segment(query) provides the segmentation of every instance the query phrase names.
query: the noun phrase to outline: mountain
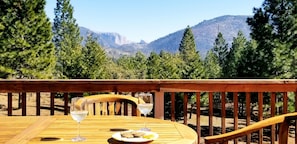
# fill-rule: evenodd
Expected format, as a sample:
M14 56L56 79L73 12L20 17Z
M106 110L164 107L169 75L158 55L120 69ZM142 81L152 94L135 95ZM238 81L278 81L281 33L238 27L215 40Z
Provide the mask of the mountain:
M93 33L93 36L97 38L99 43L104 47L109 47L116 48L120 46L125 44L129 44L132 43L131 41L127 40L127 38L117 33L111 33L95 32L89 29L84 27L80 27L80 33L83 38L86 38L89 33Z
M138 43L133 42L128 40L126 37L121 35L117 33L105 32L95 32L87 28L83 27L79 27L80 29L80 35L85 39L88 35L88 34L92 33L95 38L97 38L99 44L103 47L104 47L107 53L110 57L113 57L117 58L123 55L131 55L135 54L138 50L143 48L146 47L147 43L143 41L141 41Z
M174 53L178 52L178 48L183 35L185 29L179 30L153 41L149 43L142 41L138 43L127 40L127 38L117 33L107 33L95 32L89 29L80 26L81 35L85 38L89 32L93 33L95 37L97 37L98 41L106 50L110 57L118 57L122 55L132 55L141 50L144 54L149 55L153 51L158 53L162 50L169 52ZM242 31L246 38L249 38L250 28L247 24L246 20L249 16L236 16L226 15L207 20L205 20L196 25L191 27L193 33L195 38L195 42L201 56L204 57L209 49L211 49L218 34L220 32L222 33L224 38L230 47L234 37L236 37L238 32Z
M195 41L197 48L202 56L205 56L208 50L212 48L216 37L219 32L221 32L222 33L224 38L229 45L230 46L232 42L234 37L236 37L238 32L242 31L246 37L247 38L249 38L250 29L246 22L246 20L248 16L234 16L226 15L228 16L223 16L219 17L209 20L205 20L202 22L192 27L191 27L193 34L195 38ZM183 29L158 39L149 43L147 47L144 50L144 52L154 51L158 53L162 50L167 51L173 53L177 52L178 50L179 45L182 38L183 37L184 29Z

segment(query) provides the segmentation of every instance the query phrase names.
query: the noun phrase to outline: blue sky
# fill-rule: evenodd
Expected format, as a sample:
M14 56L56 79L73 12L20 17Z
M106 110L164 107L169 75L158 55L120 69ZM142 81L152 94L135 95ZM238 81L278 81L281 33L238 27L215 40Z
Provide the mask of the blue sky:
M116 32L130 40L136 42L143 40L147 42L150 42L157 39L179 30L184 29L188 26L186 25L193 26L205 20L207 20L224 15L253 15L253 7L260 7L264 0L71 0L71 4L74 8L74 16L79 26L85 27L97 32ZM56 5L56 0L47 0L46 9L47 16L53 21L54 15L54 9Z

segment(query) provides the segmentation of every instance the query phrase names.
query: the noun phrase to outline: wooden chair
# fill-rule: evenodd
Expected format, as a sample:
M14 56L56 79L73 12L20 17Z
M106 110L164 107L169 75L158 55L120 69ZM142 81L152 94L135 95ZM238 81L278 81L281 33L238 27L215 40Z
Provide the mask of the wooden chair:
M99 94L97 95L85 96L84 99L86 101L78 101L77 105L83 109L87 110L89 111L89 115L129 115L129 113L133 116L141 116L140 112L137 108L137 104L143 102L143 100L134 97L130 95L126 95L108 94Z
M256 131L263 128L277 124L280 124L279 135L279 139L278 143L281 144L287 144L288 140L288 135L290 122L297 119L297 112L292 113L284 114L277 116L276 116L263 120L260 121L246 127L230 132L223 134L212 136L205 137L205 142L206 144L217 143L224 143L228 141L236 138L241 137Z

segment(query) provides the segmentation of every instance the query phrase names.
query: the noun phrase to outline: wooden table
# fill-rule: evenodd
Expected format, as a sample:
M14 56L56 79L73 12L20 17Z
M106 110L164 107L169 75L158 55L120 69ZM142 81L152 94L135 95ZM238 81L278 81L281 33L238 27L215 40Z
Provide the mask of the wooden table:
M159 133L159 138L151 143L156 144L195 144L197 143L197 133L189 127L182 124L161 119L125 116L87 116L87 118L81 122L81 136L82 136L88 139L82 143L111 144L122 143L111 138L112 134L116 132L110 130L116 128L139 130L138 129L144 127L144 122L147 121L147 126L154 132ZM71 139L77 135L77 124L70 116L20 116L0 117L0 143L18 144L23 143L35 144L36 143L49 143L53 144L58 143L72 143Z

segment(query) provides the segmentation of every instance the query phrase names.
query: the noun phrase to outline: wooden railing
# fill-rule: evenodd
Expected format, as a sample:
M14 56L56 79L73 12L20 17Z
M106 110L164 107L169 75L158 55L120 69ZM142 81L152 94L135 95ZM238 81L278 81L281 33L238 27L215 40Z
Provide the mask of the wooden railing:
M122 92L131 92L132 94L136 92L152 92L155 96L155 106L154 117L164 119L164 96L169 94L172 102L170 105L170 118L172 121L176 120L175 115L177 111L175 103L175 94L183 93L183 118L184 124L188 124L188 110L189 96L193 94L196 98L193 111L197 116L195 129L198 134L198 140L202 137L209 135L214 135L220 133L226 133L227 129L235 130L239 128L239 119L246 119L246 125L250 125L254 121L260 121L267 117L272 117L279 114L288 113L289 103L289 95L293 97L293 111L297 111L297 103L294 103L297 98L297 79L278 80L268 79L228 79L206 80L161 80L157 79L151 80L146 79L144 80L0 80L0 92L6 94L8 98L8 102L7 115L13 115L12 99L12 95L16 93L20 94L21 102L22 115L26 117L26 93L36 93L36 115L40 115L40 99L42 91L50 93L50 116L55 114L54 98L58 92L63 95L64 103L64 114L68 115L68 95L75 93L81 95L82 93L111 92L121 93ZM201 133L201 128L200 119L202 115L201 110L201 98L207 98L206 107L208 122L208 133ZM218 115L221 119L221 131L214 130L214 117ZM276 134L277 128L275 125L270 128L270 140L272 144L277 138ZM225 112L230 109L234 125L232 128L226 126L226 120L229 115ZM264 134L262 128L258 133L258 142L262 143ZM249 143L252 141L251 135L248 135L245 142ZM295 122L295 140L296 141L297 135ZM255 109L255 114L251 108ZM264 105L267 110L264 110Z

